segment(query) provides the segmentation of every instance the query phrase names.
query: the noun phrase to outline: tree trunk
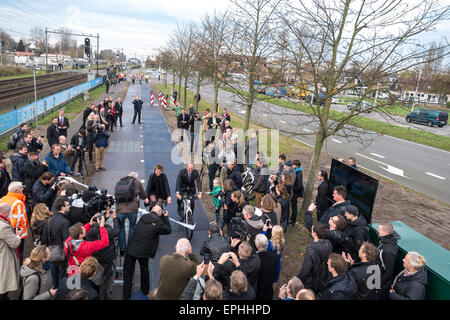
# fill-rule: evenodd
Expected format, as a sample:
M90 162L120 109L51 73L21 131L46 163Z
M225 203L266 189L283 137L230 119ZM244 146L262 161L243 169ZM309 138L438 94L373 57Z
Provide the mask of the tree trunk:
M196 111L198 111L198 106L199 102L198 97L200 95L200 91L201 81L200 73L198 73L197 84L197 93L196 91L197 99L195 100L196 106Z
M319 127L319 131L316 137L314 151L310 165L305 192L304 193L303 202L300 213L303 217L312 201L313 203L312 198L313 190L316 178L317 171L320 157L323 144L325 139L322 131L323 129Z
M187 89L188 81L189 77L187 76L185 77L184 86L184 100L183 105L185 109L187 105Z
M177 101L181 101L181 90L182 78L180 74L179 78L178 91Z
M176 85L176 80L175 75L176 74L172 73L172 96Z
M219 84L216 82L214 82L214 94L213 107L216 112L219 112L218 103L218 96Z

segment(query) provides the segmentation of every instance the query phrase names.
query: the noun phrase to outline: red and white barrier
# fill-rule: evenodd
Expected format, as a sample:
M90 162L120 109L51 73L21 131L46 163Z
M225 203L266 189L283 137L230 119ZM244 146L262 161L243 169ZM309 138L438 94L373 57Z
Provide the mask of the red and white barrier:
M150 105L153 106L154 102L154 96L152 92L151 94L150 101Z
M167 102L165 96L163 96L162 99L162 105L164 110L166 110L167 106Z

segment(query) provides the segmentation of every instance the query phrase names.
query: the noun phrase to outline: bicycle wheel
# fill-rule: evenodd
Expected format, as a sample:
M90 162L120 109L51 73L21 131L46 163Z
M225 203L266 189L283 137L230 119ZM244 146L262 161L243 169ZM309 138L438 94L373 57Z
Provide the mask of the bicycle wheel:
M185 211L185 223L192 225L193 225L193 218L192 211L189 209ZM193 235L193 230L188 228L185 228L186 232L186 238L189 240L191 240Z

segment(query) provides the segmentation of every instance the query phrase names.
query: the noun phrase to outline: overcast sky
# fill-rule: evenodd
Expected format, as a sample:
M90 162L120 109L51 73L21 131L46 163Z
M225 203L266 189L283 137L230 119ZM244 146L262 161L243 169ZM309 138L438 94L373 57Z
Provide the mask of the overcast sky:
M156 53L157 49L165 45L168 37L177 24L193 20L198 22L204 13L213 13L214 9L221 11L229 6L229 0L81 0L75 1L37 0L0 0L0 28L8 33L17 40L30 37L30 29L36 26L53 30L64 27L78 33L93 34L100 33L100 49L123 49L128 58L136 56L140 58ZM439 42L441 37L450 33L450 23L442 22L434 33L421 35L425 42L433 41ZM51 35L49 41L53 44L57 39L57 35ZM84 42L83 37L78 37L78 44ZM91 45L96 45L95 39L91 39Z

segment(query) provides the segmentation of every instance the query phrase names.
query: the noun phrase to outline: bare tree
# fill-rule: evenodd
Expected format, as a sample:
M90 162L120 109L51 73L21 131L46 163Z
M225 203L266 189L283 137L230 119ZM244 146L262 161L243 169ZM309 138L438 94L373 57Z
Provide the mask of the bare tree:
M213 15L205 14L201 20L203 31L204 31L203 36L202 52L204 57L203 64L206 70L207 75L212 82L214 89L213 107L217 112L218 100L218 94L219 88L222 82L222 79L220 75L220 65L224 50L224 44L225 38L229 29L229 22L230 22L227 11L220 13L214 11Z
M230 14L231 25L224 42L225 51L222 57L221 77L225 86L235 94L246 109L244 124L244 132L247 132L249 127L252 109L256 94L254 82L264 78L268 58L274 50L272 38L272 35L277 28L277 18L275 14L275 10L282 0L243 0L245 1L232 0L233 9ZM231 73L237 73L244 76L244 82L235 82L230 79Z
M309 107L317 125L314 150L311 161L301 212L305 213L311 201L319 160L324 143L328 137L338 134L343 130L347 130L345 136L359 136L358 132L352 132L347 123L360 112L358 111L361 102L378 90L379 85L386 77L436 59L450 52L447 42L428 50L416 37L430 30L439 22L449 17L449 5L442 5L440 1L428 0L421 2L414 2L398 0L338 0L298 0L294 2L286 2L279 12L279 17L290 31L290 43L288 47L300 73L302 81L309 83L312 93L309 100ZM333 96L351 89L359 91L359 100L353 109L338 119L331 119L331 101ZM358 80L365 74L371 75L365 79L364 86L360 86ZM441 54L430 56L430 50L441 50ZM373 109L388 106L385 104L377 104Z

